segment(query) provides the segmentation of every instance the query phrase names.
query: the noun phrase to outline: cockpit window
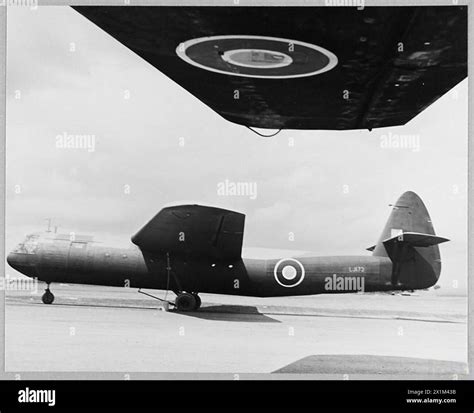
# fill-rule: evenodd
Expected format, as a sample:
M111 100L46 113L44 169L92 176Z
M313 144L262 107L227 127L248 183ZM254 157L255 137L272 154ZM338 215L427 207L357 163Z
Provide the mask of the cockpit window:
M15 248L13 252L15 253L30 254L35 254L38 248L38 244L39 236L38 234L31 234L26 237L25 241L21 243Z

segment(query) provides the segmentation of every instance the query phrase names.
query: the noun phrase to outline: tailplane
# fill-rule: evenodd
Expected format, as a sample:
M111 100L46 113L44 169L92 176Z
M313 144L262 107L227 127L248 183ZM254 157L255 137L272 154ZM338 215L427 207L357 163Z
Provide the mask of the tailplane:
M404 193L393 206L392 212L376 245L370 248L374 256L385 256L390 258L393 263L391 281L394 288L419 289L431 287L438 281L441 270L441 262L438 244L450 240L436 235L428 211L419 196L413 192L409 191Z

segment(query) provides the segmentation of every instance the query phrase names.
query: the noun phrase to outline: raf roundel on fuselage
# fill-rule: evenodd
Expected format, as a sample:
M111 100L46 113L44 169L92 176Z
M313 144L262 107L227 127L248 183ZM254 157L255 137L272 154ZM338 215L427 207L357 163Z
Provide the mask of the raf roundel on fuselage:
M296 259L292 258L285 258L278 261L275 265L273 272L275 279L279 285L289 288L298 286L303 280L305 276L305 269L302 263Z

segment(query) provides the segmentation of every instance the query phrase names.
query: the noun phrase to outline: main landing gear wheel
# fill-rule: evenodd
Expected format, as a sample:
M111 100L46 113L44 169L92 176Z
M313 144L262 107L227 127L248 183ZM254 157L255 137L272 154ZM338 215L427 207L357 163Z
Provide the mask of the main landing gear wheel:
M201 300L197 293L193 293L194 299L195 297L196 303L194 309L194 310L198 310L200 308L201 304Z
M195 295L194 295L190 293L179 293L176 298L175 303L177 310L185 312L186 311L191 311L195 309L197 302Z
M45 291L45 292L42 297L42 300L44 304L52 304L55 298L52 292L51 292L48 287Z

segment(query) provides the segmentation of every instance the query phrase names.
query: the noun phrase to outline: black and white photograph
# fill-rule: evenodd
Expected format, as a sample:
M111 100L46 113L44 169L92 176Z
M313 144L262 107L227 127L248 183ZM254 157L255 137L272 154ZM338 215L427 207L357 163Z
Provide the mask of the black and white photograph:
M217 379L433 379L460 380L468 376L468 5L461 1L423 3L334 0L268 3L230 0L221 3L139 2L124 0L113 3L42 4L32 0L12 1L7 7L5 81L5 300L4 369L10 379L29 377L111 377L115 379Z

